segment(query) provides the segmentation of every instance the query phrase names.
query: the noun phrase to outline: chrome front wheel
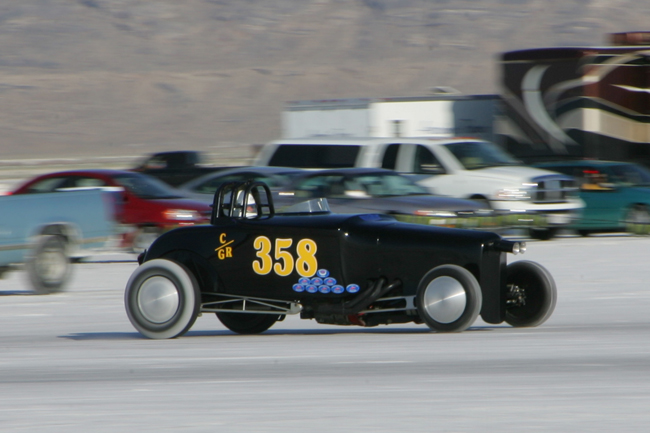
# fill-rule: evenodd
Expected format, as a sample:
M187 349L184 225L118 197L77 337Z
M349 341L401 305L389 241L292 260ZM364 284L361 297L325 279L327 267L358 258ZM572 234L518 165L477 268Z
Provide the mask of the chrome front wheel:
M127 284L125 294L125 305L128 317L135 328L143 335L149 338L158 339L172 338L182 335L190 329L198 316L201 298L198 284L194 276L181 264L165 259L156 259L143 263L132 275Z
M417 292L417 307L420 317L432 329L444 332L458 332L466 329L473 324L480 312L482 304L482 295L480 287L476 279L470 272L463 268L455 265L443 265L430 270L421 281Z

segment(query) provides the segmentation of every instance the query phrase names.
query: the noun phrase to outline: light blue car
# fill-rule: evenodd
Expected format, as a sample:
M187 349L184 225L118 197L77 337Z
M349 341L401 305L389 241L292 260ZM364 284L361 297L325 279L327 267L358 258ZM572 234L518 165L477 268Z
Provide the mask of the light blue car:
M0 275L18 265L24 264L30 278L33 290L39 294L56 292L63 289L69 277L71 260L109 248L116 235L116 227L115 218L117 202L115 196L110 192L95 190L82 190L71 192L0 196Z

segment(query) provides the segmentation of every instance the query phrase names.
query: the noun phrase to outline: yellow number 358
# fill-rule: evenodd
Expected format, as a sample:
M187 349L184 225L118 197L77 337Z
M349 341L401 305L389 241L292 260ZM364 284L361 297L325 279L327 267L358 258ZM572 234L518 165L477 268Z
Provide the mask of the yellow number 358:
M314 275L318 269L318 265L316 257L317 245L312 239L301 239L296 246L297 259L294 260L294 257L288 249L293 245L293 239L285 239L279 238L275 239L275 248L273 248L273 243L268 237L260 236L254 240L253 244L258 259L253 261L252 265L254 272L260 275L266 275L273 271L280 276L289 276L295 269L301 277L310 277ZM273 256L270 254L273 250Z

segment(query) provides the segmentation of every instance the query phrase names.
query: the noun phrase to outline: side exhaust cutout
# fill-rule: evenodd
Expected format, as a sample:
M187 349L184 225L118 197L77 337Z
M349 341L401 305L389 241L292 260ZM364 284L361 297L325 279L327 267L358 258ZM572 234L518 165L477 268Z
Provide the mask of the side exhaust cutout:
M380 278L373 283L369 288L369 289L361 293L353 299L343 304L337 305L320 305L317 310L318 314L336 314L347 315L356 314L365 309L371 304L392 290L400 286L402 281L396 280L390 284L386 285L387 282L385 278Z

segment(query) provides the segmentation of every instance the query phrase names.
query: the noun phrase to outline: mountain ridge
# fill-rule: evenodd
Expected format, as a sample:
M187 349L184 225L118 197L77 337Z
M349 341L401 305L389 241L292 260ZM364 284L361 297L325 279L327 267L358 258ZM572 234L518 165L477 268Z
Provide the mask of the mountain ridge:
M432 0L185 0L31 0L27 2L0 2L0 121L2 158L49 157L95 155L128 155L175 149L196 149L242 157L251 156L253 146L281 136L281 113L286 100L424 96L435 86L450 86L469 94L498 92L498 56L503 51L550 46L606 45L606 33L641 30L650 12L650 4L625 0L504 0L500 1Z

